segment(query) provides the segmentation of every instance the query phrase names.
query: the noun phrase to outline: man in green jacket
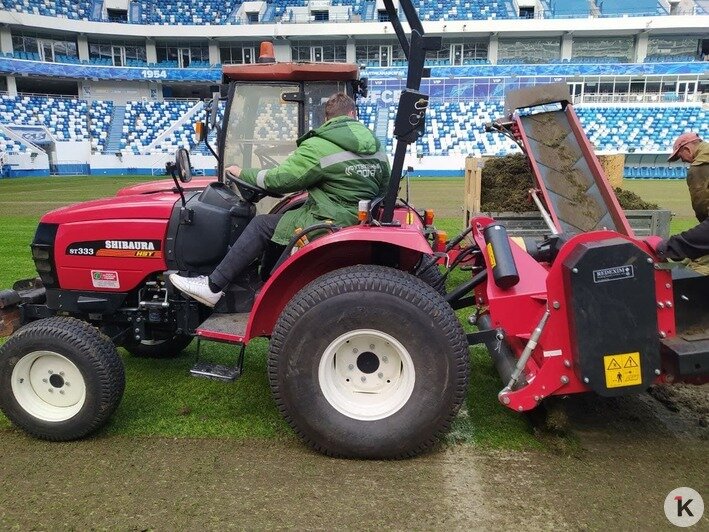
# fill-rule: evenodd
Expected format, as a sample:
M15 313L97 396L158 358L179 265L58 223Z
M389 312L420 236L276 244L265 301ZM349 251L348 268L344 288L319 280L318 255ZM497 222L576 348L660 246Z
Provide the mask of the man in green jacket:
M687 175L687 183L690 194L692 206L700 223L696 226L664 241L657 248L658 255L662 258L683 263L688 267L704 275L709 275L709 143L703 141L695 132L681 134L674 143L673 152L668 161L675 161L679 159L690 164Z
M320 127L307 133L297 141L297 149L279 166L269 169L242 169L237 166L227 168L228 172L249 183L275 193L288 193L308 190L308 198L302 207L282 214L257 215L248 225L222 261L208 277L186 277L175 274L170 275L171 284L184 293L208 306L214 306L223 294L223 290L241 274L247 266L262 255L270 239L279 246L285 246L298 228L306 228L316 224L328 222L341 226L357 224L358 201L371 199L385 194L390 176L389 162L378 141L371 131L356 119L356 107L354 101L344 93L338 93L329 98L325 107L326 122Z

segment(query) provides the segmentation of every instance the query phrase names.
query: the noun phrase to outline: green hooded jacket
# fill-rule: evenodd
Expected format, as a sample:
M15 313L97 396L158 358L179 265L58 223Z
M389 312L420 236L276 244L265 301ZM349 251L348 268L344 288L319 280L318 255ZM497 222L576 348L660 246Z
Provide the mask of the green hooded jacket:
M687 177L687 184L689 189L692 205L698 220L701 222L709 216L709 142L701 142L698 146L693 160L688 170Z
M271 240L285 246L298 228L304 229L312 225L329 221L342 227L357 224L358 204L360 200L369 200L385 194L390 176L389 162L378 141L370 130L356 120L343 115L332 119L298 139L297 148L281 165L267 170L243 169L241 179L276 193L288 193L307 190L309 194L305 204L298 209L285 213L279 222Z

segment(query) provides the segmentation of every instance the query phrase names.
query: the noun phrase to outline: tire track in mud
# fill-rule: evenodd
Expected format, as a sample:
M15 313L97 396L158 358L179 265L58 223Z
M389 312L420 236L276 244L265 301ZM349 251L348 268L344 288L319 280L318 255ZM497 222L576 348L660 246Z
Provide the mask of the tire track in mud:
M253 441L102 437L74 443L54 444L30 439L14 430L0 432L3 453L0 483L0 528L39 529L128 529L132 530L245 529L283 528L310 529L476 530L623 529L669 529L661 506L667 492L684 484L706 493L706 442L687 442L644 434L608 442L610 438L586 439L573 455L546 452L482 451L470 445L449 445L422 457L401 461L334 460L311 452L296 441Z

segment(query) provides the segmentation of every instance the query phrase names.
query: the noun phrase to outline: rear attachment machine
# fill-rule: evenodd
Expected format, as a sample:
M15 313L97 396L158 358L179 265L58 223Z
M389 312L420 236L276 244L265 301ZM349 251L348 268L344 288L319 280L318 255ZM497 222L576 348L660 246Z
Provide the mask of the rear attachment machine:
M538 188L531 193L548 226L548 237L543 240L511 239L503 226L486 216L473 217L467 230L448 245L450 264L464 264L474 273L472 280L447 295L453 308L474 307L471 321L477 324L479 332L469 335L469 343L485 343L505 384L498 397L503 405L520 412L534 409L545 397L591 391L606 397L641 392L657 382L685 381L699 383L707 381L709 348L707 300L707 280L685 270L669 270L659 263L655 251L659 237L636 238L571 105L567 85L559 84L519 90L506 95L506 116L487 127L513 139L526 154Z

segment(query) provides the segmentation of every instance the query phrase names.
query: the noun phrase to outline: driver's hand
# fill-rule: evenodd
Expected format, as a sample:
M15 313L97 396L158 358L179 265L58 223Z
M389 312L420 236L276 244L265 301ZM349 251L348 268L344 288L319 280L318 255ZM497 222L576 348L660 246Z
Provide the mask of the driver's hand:
M233 165L226 168L226 171L233 175L237 178L240 178L240 173L241 175L242 170L239 166L235 165Z

